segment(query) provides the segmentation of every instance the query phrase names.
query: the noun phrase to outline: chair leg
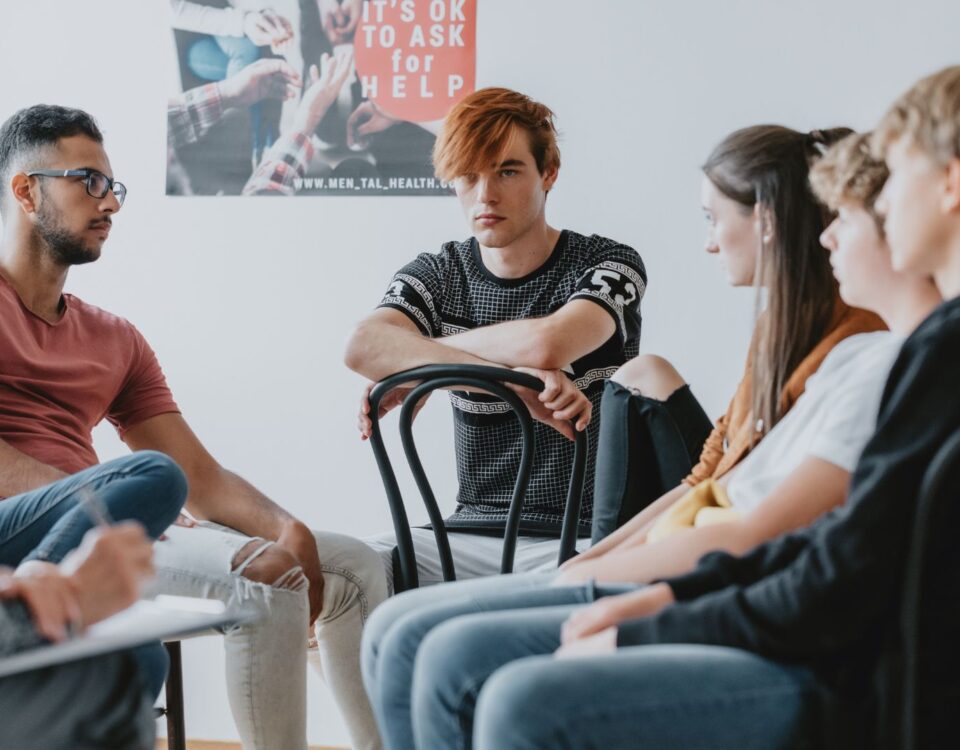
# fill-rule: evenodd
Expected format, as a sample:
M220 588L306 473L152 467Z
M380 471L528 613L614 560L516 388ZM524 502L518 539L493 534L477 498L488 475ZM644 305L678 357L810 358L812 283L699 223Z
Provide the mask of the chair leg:
M168 750L186 750L186 743L184 717L183 684L181 652L181 644L178 640L164 643L170 658L170 668L165 688Z
M401 593L407 589L406 584L401 567L400 556L398 547L393 547L391 555L392 559L393 579L393 591L394 595Z

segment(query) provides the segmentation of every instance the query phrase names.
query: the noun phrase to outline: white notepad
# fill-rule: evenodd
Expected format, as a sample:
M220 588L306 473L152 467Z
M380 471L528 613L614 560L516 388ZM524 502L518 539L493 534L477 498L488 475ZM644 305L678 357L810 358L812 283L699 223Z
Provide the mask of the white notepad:
M173 639L213 628L249 622L250 614L232 610L218 600L173 596L159 596L152 600L141 600L124 610L92 626L83 635L55 644L43 645L0 660L0 677L130 648L154 641Z

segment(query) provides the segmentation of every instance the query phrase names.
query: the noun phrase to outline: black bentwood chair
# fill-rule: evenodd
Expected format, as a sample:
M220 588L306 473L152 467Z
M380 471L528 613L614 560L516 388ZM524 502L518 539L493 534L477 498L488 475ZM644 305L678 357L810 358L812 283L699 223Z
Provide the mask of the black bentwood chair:
M165 716L167 725L167 742L168 750L186 750L182 667L181 646L180 640L173 640L163 642L170 658L169 672L165 684L165 707L155 709L158 717Z
M956 671L955 643L960 624L960 576L955 566L957 531L960 527L960 430L956 430L942 446L926 471L917 502L905 576L901 615L903 662L902 687L903 706L901 746L906 750L930 747L956 732L954 717L960 700L960 676ZM935 688L924 676L934 676Z
M532 418L519 396L504 384L508 383L542 391L545 385L536 377L504 368L476 365L428 365L391 375L376 385L369 396L372 425L371 443L386 491L397 542L394 558L394 582L396 592L418 587L419 581L410 525L397 480L385 448L377 415L380 402L391 389L412 382L418 382L407 396L400 410L399 425L403 449L427 510L438 547L444 581L456 580L455 571L445 524L414 443L412 425L415 406L421 399L436 389L459 387L482 389L498 397L511 406L519 421L522 435L522 450L519 470L507 516L501 562L501 573L512 572L523 504L533 464L535 437ZM585 433L577 431L573 465L561 532L559 564L572 557L575 553L588 447Z

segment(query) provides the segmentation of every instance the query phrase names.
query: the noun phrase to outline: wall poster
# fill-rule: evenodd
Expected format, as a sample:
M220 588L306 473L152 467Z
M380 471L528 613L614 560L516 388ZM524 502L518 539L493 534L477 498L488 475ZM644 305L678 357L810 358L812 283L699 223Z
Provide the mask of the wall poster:
M438 126L450 107L475 88L476 48L476 0L162 0L170 6L179 88L168 100L167 144L167 195L447 195L453 190L433 176L430 156Z

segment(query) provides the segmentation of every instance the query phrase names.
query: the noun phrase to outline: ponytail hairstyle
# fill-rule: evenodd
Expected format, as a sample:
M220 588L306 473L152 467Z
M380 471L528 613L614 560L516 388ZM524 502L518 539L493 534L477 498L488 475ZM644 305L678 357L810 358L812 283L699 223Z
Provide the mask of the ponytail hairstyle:
M769 431L784 415L781 394L791 374L827 332L839 294L829 263L827 253L818 240L830 220L829 210L817 201L809 186L809 168L830 145L852 132L848 127L802 133L777 125L758 125L735 131L715 147L701 169L720 192L747 208L758 207L761 221L761 243L753 282L757 289L757 328L750 350L752 389L752 415L760 435ZM763 290L767 289L765 314L760 314Z

